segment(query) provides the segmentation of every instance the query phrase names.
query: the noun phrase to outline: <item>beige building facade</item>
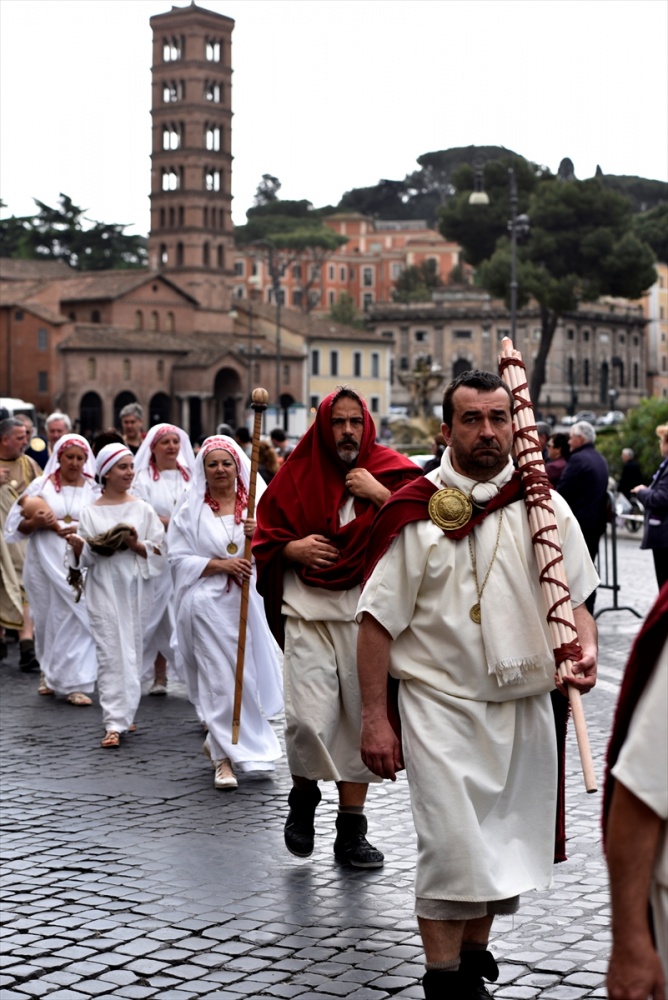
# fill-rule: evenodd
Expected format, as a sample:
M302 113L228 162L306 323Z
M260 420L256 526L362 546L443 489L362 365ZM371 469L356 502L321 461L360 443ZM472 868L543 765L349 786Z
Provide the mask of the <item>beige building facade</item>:
M637 404L647 393L645 354L645 321L641 307L627 302L623 307L613 302L587 306L563 317L555 333L539 405L542 415L559 419L568 413L590 409L598 415L612 409L625 410ZM411 406L411 396L401 378L417 366L426 364L441 372L446 383L463 371L473 368L497 370L499 345L504 336L510 336L510 315L504 304L475 289L463 287L435 293L431 302L405 305L380 303L369 312L368 323L381 337L397 342L392 374L392 403L396 406ZM541 337L540 313L538 308L525 308L518 315L515 346L521 351L530 375ZM435 407L440 403L441 389L433 388L432 400Z

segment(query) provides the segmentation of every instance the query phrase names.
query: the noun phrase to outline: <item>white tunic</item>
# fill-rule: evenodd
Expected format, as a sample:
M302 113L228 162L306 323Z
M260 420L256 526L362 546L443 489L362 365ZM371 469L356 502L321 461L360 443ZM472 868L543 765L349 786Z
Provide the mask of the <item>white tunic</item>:
M23 580L34 623L35 651L48 686L58 694L68 694L76 691L91 692L94 688L97 672L96 650L87 613L85 595L75 604L75 590L67 583L69 547L65 539L51 530L40 530L28 535ZM76 527L82 508L95 501L100 489L87 478L81 487L63 485L58 493L50 478L41 477L28 485L23 497L41 495L58 519L61 528L71 523ZM6 532L17 532L22 516L21 508L17 502L9 513ZM19 539L27 537L16 534Z
M164 540L163 525L149 504L139 499L116 505L91 505L82 509L78 533L86 539L107 531L122 522L136 527L139 541L145 545L147 555L145 559L128 549L109 556L97 555L85 544L79 566L88 569L85 588L88 612L96 645L98 662L98 688L105 729L121 732L126 731L132 723L141 697L140 673L143 655L143 633L152 600L153 579L168 570L167 560L160 553Z
M283 707L281 674L276 645L267 624L262 601L257 592L254 577L250 583L239 742L233 746L231 741L241 597L241 587L227 574L200 576L211 558L231 558L226 549L231 542L237 545L237 556L244 552L243 524L235 525L234 516L215 517L210 508L191 493L170 523L168 532L169 554L176 594L176 626L178 649L188 680L189 695L207 724L213 759L229 758L239 770L271 770L281 754L280 746L268 719L280 713ZM193 518L189 504L194 504L197 515Z
M144 679L152 678L156 656L160 653L166 658L170 674L174 672L174 658L171 650L175 624L174 617L174 591L171 573L164 573L154 581L154 594L144 636L144 649L142 675ZM184 479L180 470L162 470L158 480L153 479L152 470L148 468L139 472L132 485L132 494L148 502L160 517L171 518L175 506L189 485ZM167 556L167 542L165 536L163 551Z
M399 696L403 745L418 841L416 894L419 898L477 902L508 899L532 888L547 888L551 882L556 804L556 743L549 693L553 686L553 671L537 670L521 683L501 683L489 669L481 626L472 621L468 612L478 600L467 541L449 539L429 519L406 525L377 565L362 594L357 613L369 612L392 636L391 673L402 681ZM481 601L482 615L499 617L498 633L512 646L526 624L514 616L513 593L524 587L524 600L545 615L525 505L521 501L503 508L502 541ZM574 606L581 604L597 581L579 527L560 497L553 495ZM481 583L494 548L501 513L491 513L474 531ZM501 556L508 545L513 553L506 564ZM540 648L540 627L530 623L537 635L536 648Z

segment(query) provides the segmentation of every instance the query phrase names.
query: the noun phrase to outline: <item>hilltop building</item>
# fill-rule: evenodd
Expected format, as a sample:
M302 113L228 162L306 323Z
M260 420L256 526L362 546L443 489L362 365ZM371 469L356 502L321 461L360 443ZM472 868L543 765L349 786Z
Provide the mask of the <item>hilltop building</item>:
M376 302L390 302L396 280L405 268L432 261L443 284L447 284L453 270L459 263L460 247L456 244L446 241L440 233L427 227L426 222L418 220L385 221L372 219L359 213L335 213L323 218L322 222L340 236L347 238L347 242L329 256L323 265L306 262L297 262L287 269L281 280L282 303L296 309L303 309L306 293L316 314L326 313L345 295L349 295L359 313L366 313ZM270 303L274 301L273 283L265 264L249 248L235 252L234 297L247 298L251 288L257 289L263 302Z

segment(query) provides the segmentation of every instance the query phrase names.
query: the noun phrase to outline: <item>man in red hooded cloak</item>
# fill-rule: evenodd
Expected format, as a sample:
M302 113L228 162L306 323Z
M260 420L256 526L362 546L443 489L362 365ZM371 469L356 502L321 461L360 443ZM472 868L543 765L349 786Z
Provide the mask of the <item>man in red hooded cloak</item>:
M360 699L356 665L357 626L355 616L363 575L364 549L376 511L401 486L422 474L419 468L407 458L376 443L375 425L362 398L349 387L337 389L323 400L312 425L267 488L258 506L253 551L257 565L257 588L264 598L269 625L285 653L286 750L293 780L285 831L285 846L298 857L309 857L313 850L315 809L321 798L318 780L336 781L340 798L334 852L337 860L362 868L381 868L385 857L366 840L367 823L363 811L369 781L379 780L363 765L360 754Z

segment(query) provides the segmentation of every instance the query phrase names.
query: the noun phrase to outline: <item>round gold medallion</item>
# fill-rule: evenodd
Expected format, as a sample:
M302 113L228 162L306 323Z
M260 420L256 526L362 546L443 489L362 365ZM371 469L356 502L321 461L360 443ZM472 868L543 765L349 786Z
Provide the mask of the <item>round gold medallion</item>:
M481 623L481 610L480 603L475 603L471 608L469 612L469 616L474 623L479 624Z
M70 514L66 514L62 519L64 523L69 525L72 521L73 519L71 515Z
M444 530L454 530L460 528L470 520L472 513L472 504L469 498L462 492L455 488L443 488L434 493L429 501L428 510L431 520L440 528Z
M230 542L226 547L227 551L230 555L234 555L238 550L238 546L233 542Z

